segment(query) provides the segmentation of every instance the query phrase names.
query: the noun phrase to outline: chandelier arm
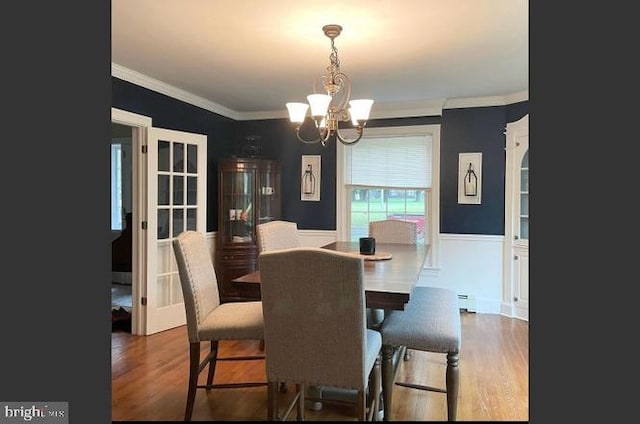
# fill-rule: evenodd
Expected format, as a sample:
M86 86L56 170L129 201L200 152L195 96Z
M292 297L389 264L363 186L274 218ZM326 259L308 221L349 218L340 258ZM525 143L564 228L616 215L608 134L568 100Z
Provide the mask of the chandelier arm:
M362 138L363 134L363 127L361 126L357 126L356 129L357 138L350 140L343 137L337 128L335 132L337 140L339 140L342 144L347 145L352 145L356 143Z
M306 144L316 144L320 141L324 147L326 144L326 142L329 138L331 134L330 135L330 131L326 131L323 137L322 133L319 128L316 128L318 135L315 139L311 140L307 140L300 136L300 126L296 126L296 135L299 141L300 141Z

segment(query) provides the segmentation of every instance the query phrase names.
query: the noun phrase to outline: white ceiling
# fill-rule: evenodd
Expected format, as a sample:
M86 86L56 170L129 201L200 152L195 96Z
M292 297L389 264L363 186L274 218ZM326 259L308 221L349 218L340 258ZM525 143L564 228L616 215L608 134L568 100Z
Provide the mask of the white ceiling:
M332 2L293 0L112 0L112 74L128 80L145 80L147 87L168 87L214 105L236 117L265 116L286 116L285 102L306 100L306 95L312 93L314 80L324 73L329 63L330 41L321 30L325 24L337 24L343 27L342 35L334 39L342 69L352 80L352 98L371 98L375 100L371 115L376 118L376 110L439 107L460 99L499 98L528 95L529 0L347 0Z

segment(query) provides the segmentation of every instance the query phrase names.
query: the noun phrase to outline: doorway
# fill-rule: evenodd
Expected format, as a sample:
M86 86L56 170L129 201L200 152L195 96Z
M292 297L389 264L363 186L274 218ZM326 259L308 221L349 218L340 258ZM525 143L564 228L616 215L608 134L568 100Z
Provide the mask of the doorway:
M133 182L132 178L133 174L132 128L123 124L111 123L111 190L110 194L111 236L111 303L112 331L120 331L131 332L132 312L132 288L133 280L132 276L133 210L132 212L133 202L132 194Z

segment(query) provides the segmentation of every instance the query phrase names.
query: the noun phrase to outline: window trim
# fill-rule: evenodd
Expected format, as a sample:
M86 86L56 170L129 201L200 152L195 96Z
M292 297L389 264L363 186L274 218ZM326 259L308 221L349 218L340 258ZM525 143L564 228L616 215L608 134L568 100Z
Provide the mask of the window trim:
M364 134L359 143L366 143L366 139L370 137L416 135L430 135L432 139L432 185L430 191L431 202L428 206L428 212L432 219L429 220L429 227L431 238L429 253L425 262L425 268L439 268L439 223L440 183L439 179L440 173L440 137L441 125L437 124L426 125L365 128ZM349 236L348 226L349 222L348 191L344 183L345 161L345 149L351 148L336 141L336 234L337 240L348 240ZM347 138L355 138L355 130L346 129L340 133Z

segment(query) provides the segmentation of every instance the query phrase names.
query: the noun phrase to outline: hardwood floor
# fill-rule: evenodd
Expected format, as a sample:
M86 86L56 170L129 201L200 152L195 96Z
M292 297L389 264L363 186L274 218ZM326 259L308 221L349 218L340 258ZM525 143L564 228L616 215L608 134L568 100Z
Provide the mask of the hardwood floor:
M529 421L529 333L528 322L492 314L461 313L462 343L459 366L460 374L460 386L458 402L458 421ZM185 326L149 336L134 336L125 332L112 332L112 421L182 421L185 407L188 369L188 344ZM261 421L266 419L267 409L266 387L212 390L208 395L204 390L197 390L193 420ZM444 394L411 389L395 385L394 390L393 421L446 421L446 403ZM413 351L410 360L400 365L397 381L409 381L433 386L444 387L445 356ZM239 363L219 363L215 382L246 381L265 381L264 361L243 361ZM347 407L326 403L321 411L306 410L306 420L353 420ZM221 356L259 354L259 342L221 342ZM203 342L203 354L207 346Z

